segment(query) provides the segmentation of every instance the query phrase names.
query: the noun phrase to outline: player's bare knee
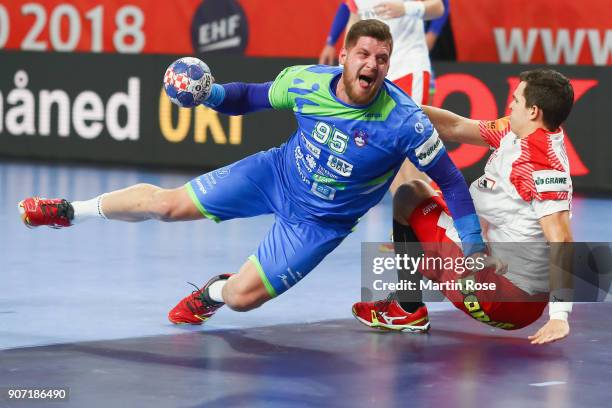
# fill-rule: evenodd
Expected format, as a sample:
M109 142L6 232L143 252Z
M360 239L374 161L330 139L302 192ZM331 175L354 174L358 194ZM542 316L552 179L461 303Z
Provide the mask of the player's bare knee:
M396 190L393 200L393 217L400 222L407 220L414 209L425 200L435 195L434 190L427 183L422 180L412 180L403 184Z
M182 219L182 211L180 207L179 202L175 197L175 190L171 190L158 188L159 189L152 194L150 209L152 217L161 221L167 222L176 221Z
M246 293L241 293L239 292L235 293L230 292L225 294L224 295L225 304L233 310L240 312L244 312L252 310L258 307L262 304L256 297L250 294Z
M223 289L223 297L225 304L233 310L243 312L255 309L265 303L269 298L265 291L258 287L253 287L248 280L240 279L240 273L231 278L227 283Z

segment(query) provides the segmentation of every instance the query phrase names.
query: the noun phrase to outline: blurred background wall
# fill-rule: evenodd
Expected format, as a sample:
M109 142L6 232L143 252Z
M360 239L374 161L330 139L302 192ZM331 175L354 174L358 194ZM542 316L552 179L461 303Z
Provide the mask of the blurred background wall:
M227 117L201 107L194 110L178 110L162 93L161 82L166 66L179 57L194 54L210 65L217 82L262 82L272 80L281 69L292 64L315 64L340 0L182 0L171 2L99 0L0 1L0 153L1 157L194 168L205 170L230 163L249 154L283 143L295 129L291 112L265 112L243 117ZM576 92L574 111L565 125L567 149L575 188L579 191L612 191L612 140L607 122L612 113L612 14L608 0L592 0L587 7L574 1L516 0L509 2L486 0L450 0L450 22L438 41L445 46L432 54L436 83L433 104L478 119L492 119L506 115L510 95L521 71L546 64L570 77ZM470 180L482 171L488 150L476 147L449 145L452 158Z

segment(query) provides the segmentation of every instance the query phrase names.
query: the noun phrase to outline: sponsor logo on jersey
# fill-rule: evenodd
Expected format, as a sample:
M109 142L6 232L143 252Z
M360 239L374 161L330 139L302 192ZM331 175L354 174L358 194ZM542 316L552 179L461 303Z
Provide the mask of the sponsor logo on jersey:
M303 154L300 147L298 146L297 146L294 151L295 161L296 167L301 178L303 182L309 185L311 184L311 181L307 178L302 169L301 162L303 162L304 155Z
M333 155L330 155L327 162L327 166L334 171L341 175L345 177L349 177L352 173L353 165L344 160L337 157Z
M423 215L427 215L428 214L432 211L438 207L438 204L434 202L434 203L429 204L425 207L422 210Z
M317 169L317 174L336 180L338 179L338 175L331 172L322 166L320 164Z
M478 180L477 184L479 188L486 189L493 189L496 183L493 179L486 177L486 175L482 175Z
M432 135L420 146L415 149L415 154L418 160L420 166L426 166L432 162L437 155L444 147L441 139L439 139L437 131L434 129Z
M217 183L216 179L215 178L211 173L207 173L204 177L204 181L211 191Z
M335 183L335 179L318 174L314 174L313 177L314 180L320 183L327 184L331 184Z
M288 276L286 274L283 274L279 275L279 277L281 280L284 286L288 289L292 288L288 281Z
M287 271L291 277L294 281L294 285L296 283L303 278L303 274L301 272L297 271L292 271L292 269L291 268L287 268Z
M304 144L306 148L312 155L318 159L320 158L321 149L312 143L305 137L303 133L302 133L301 137L302 137Z
M298 145L295 149L295 156L296 160L300 160L303 159L304 156L302 152L300 147Z
M317 163L315 159L312 155L308 154L307 154L305 158L307 168L309 172L312 172L315 167L316 167Z
M514 328L514 324L512 323L493 321L485 312L481 307L480 302L475 292L465 289L467 290L460 290L464 297L463 302L465 308L470 315L472 317L477 320L493 327L504 329L510 329ZM469 280L474 281L474 277L472 276L460 280L461 286L467 288L468 286L466 282Z
M382 114L378 112L367 112L369 113L365 113L364 116L366 118L378 118L382 117Z
M207 190L206 189L202 183L200 179L201 178L197 178L196 180L196 184L199 190L202 194L207 194Z
M537 193L548 192L553 192L570 191L570 179L568 174L564 172L556 170L541 170L537 171L534 171L532 175Z
M355 143L357 147L362 147L366 145L368 139L368 135L365 130L355 130L353 133L353 138Z
M335 196L336 191L337 190L327 185L318 183L319 182L313 182L312 185L311 191L317 196L326 200L333 200Z
M425 128L425 127L421 122L417 122L416 124L415 122L414 128L417 133L422 134L424 132Z
M230 173L230 167L224 167L215 171L216 176L220 179L226 178Z

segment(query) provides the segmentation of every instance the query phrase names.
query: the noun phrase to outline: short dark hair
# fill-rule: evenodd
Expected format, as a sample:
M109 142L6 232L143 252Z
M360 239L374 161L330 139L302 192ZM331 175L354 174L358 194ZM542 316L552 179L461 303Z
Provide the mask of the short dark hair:
M391 33L388 25L381 21L373 19L365 19L367 20L362 20L352 25L347 34L345 41L345 48L350 48L355 45L359 38L364 37L371 37L384 42L388 42L392 50L393 42Z
M519 77L521 81L526 82L524 93L527 107L536 106L543 111L543 121L545 126L550 130L555 130L567 119L573 106L574 96L573 88L568 78L556 71L548 69L536 69L522 72Z

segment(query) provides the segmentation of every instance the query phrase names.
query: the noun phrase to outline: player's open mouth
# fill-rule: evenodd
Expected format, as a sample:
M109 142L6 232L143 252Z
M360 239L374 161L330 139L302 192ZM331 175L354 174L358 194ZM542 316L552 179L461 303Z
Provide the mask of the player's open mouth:
M359 75L358 80L359 78L359 84L361 88L366 89L374 82L374 78L366 75Z

